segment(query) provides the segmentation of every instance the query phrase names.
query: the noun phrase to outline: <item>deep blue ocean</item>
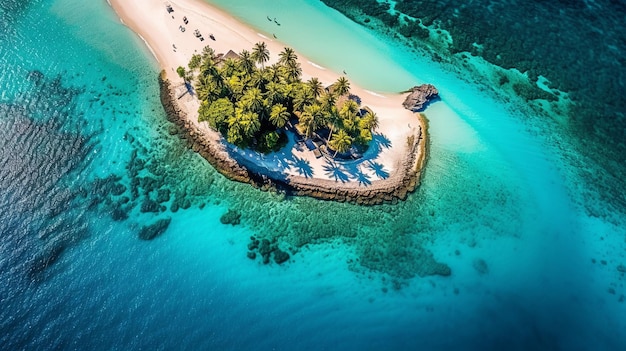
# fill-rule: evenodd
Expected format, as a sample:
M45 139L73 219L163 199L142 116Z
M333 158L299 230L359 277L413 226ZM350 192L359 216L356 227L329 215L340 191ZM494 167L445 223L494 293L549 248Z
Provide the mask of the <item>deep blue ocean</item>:
M385 15L378 11L374 1L330 1L340 12L316 0L210 1L269 37L272 33L322 67L346 72L351 80L371 91L396 92L424 82L437 85L442 99L427 107L431 150L421 186L402 203L370 207L290 197L226 180L179 138L177 129L167 121L159 100L158 65L140 38L123 25L105 0L0 0L0 350L626 350L626 121L626 34L626 9L620 1L474 1L389 1ZM290 254L289 261L280 265L246 257L251 238L266 239ZM417 18L424 24L411 35L398 25ZM140 238L157 225L167 228L151 241ZM222 216L229 211L240 216L240 224L223 224ZM281 27L267 20L267 16L280 18Z

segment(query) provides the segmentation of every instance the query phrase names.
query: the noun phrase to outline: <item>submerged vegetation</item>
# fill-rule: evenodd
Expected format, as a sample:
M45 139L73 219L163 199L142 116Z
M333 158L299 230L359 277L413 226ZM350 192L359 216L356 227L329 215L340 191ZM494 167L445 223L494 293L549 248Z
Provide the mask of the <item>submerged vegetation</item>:
M188 65L189 71L179 66L178 73L186 80L192 81L201 104L199 110L199 120L208 122L211 127L221 133L227 141L240 147L250 147L266 153L281 147L281 140L286 141L285 130L292 130L306 138L320 137L335 154L348 151L352 146L366 146L372 139L372 131L378 127L378 116L368 108L360 106L360 98L350 94L350 83L345 77L341 77L327 88L315 77L303 82L302 70L293 49L286 47L279 55L278 62L268 65L270 54L264 42L258 42L251 51L244 50L238 54L231 51L224 55L218 55L207 45L200 54L193 55Z

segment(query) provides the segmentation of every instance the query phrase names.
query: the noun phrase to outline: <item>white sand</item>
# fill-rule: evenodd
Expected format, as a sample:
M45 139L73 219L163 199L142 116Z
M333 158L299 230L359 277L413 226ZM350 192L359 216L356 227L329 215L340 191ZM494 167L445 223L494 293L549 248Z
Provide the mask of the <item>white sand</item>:
M173 85L183 84L175 71L178 66L185 67L194 53L200 53L204 46L209 45L218 53L225 53L231 50L237 53L245 49L250 51L254 44L261 41L265 42L270 53L270 63L275 62L285 45L265 34L261 33L238 21L222 10L197 0L109 0L112 6L124 23L143 38L168 76ZM339 163L339 170L350 177L345 183L361 186L369 185L369 182L360 182L354 174L363 173L371 182L376 182L380 179L370 166L372 162L382 165L384 172L394 175L402 166L407 157L407 138L411 135L419 135L421 122L416 115L402 107L404 96L383 94L362 89L351 82L351 93L358 95L362 100L362 105L369 107L379 116L380 126L374 135L380 134L389 141L390 147L382 147L380 152L368 152L364 158L344 164ZM312 177L318 179L336 180L336 174L328 171L329 160L323 157L316 159L312 152L305 149L300 151L295 147L278 154L263 155L245 150L238 150L240 154L266 168L280 171L293 176L301 176L301 168L293 166L293 162L285 164L284 159L305 159L312 169ZM334 82L341 76L321 66L296 52L302 67L304 81L315 76L326 86ZM186 99L183 105L190 119L197 123L197 112L198 102L194 99ZM193 33L197 28L206 40L201 42ZM166 4L171 5L175 12L167 13ZM204 129L209 129L205 122L199 124ZM184 25L183 16L187 17L189 23ZM208 34L213 34L216 40L211 40ZM180 26L186 27L184 32L180 31Z

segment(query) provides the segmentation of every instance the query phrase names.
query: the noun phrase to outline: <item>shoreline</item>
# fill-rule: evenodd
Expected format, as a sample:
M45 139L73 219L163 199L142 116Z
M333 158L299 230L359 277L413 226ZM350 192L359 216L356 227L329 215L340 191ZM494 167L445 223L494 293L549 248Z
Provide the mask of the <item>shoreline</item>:
M423 168L427 160L427 125L423 117L405 109L401 104L405 97L399 94L381 94L355 86L351 86L351 92L363 98L365 104L378 114L381 121L378 131L388 144L384 147L378 146L378 150L372 158L363 158L359 164L349 166L356 169L368 180L362 184L354 179L337 179L323 169L335 160L316 159L311 152L303 152L290 149L277 155L261 155L234 147L226 143L218 132L211 130L206 122L198 122L199 100L179 90L184 81L175 73L175 67L186 66L190 57L208 44L218 53L225 53L229 50L238 51L251 48L261 37L259 32L236 20L218 8L197 0L173 0L166 3L173 6L175 16L166 11L164 2L157 0L139 0L132 2L111 0L110 4L120 18L121 23L133 30L148 47L163 70L159 76L160 99L169 120L177 125L182 132L177 133L189 143L190 148L205 158L220 173L232 180L251 184L263 190L276 189L289 195L306 196L322 199L368 205L391 203L406 199L407 195L415 190L420 183ZM327 86L335 81L340 75L328 70L296 52L302 65L302 78L317 77ZM307 177L298 174L296 169L272 168L273 163L286 161L285 156L307 159L316 175ZM175 18L185 15L194 26L189 28L197 27L206 35L215 33L216 40L202 43L183 30ZM264 38L274 59L285 46L275 39ZM376 178L366 164L374 162L386 172L388 176ZM337 161L340 168L345 165Z
M183 134L179 136L188 143L188 147L202 156L221 174L229 180L250 184L261 190L266 191L272 189L286 194L290 196L306 196L318 199L352 203L362 205L376 205L386 203L395 203L402 201L420 185L422 172L427 161L427 133L420 133L420 137L412 144L407 162L403 166L403 170L372 186L364 187L322 179L313 179L291 176L284 179L277 179L266 174L259 173L241 164L241 160L236 160L227 149L225 144L219 140L220 135L210 135L218 133L201 128L190 120L185 109L180 106L175 89L162 71L159 77L160 99L165 111L168 121L176 125ZM423 118L419 118L421 130L427 130L427 124Z

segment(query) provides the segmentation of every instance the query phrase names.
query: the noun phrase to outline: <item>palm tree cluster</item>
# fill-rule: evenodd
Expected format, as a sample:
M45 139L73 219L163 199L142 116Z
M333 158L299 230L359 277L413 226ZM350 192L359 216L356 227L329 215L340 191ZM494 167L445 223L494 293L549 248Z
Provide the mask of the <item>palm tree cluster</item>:
M372 139L372 130L378 126L378 119L375 114L367 109L365 113L354 100L349 99L350 85L345 77L341 77L327 89L316 77L304 82L301 78L302 70L293 49L287 47L280 53L278 62L265 66L270 58L269 52L264 42L258 42L251 51L244 50L238 54L238 58L219 58L209 46L203 49L202 53L193 55L188 65L189 69L187 73L194 81L197 94L201 102L199 110L199 120L208 122L210 126L224 135L227 141L241 147L255 147L262 151L269 151L278 148L285 129L293 121L299 132L308 138L312 137L318 131L326 129L328 134L327 143L336 152L345 152L355 143L365 145Z

